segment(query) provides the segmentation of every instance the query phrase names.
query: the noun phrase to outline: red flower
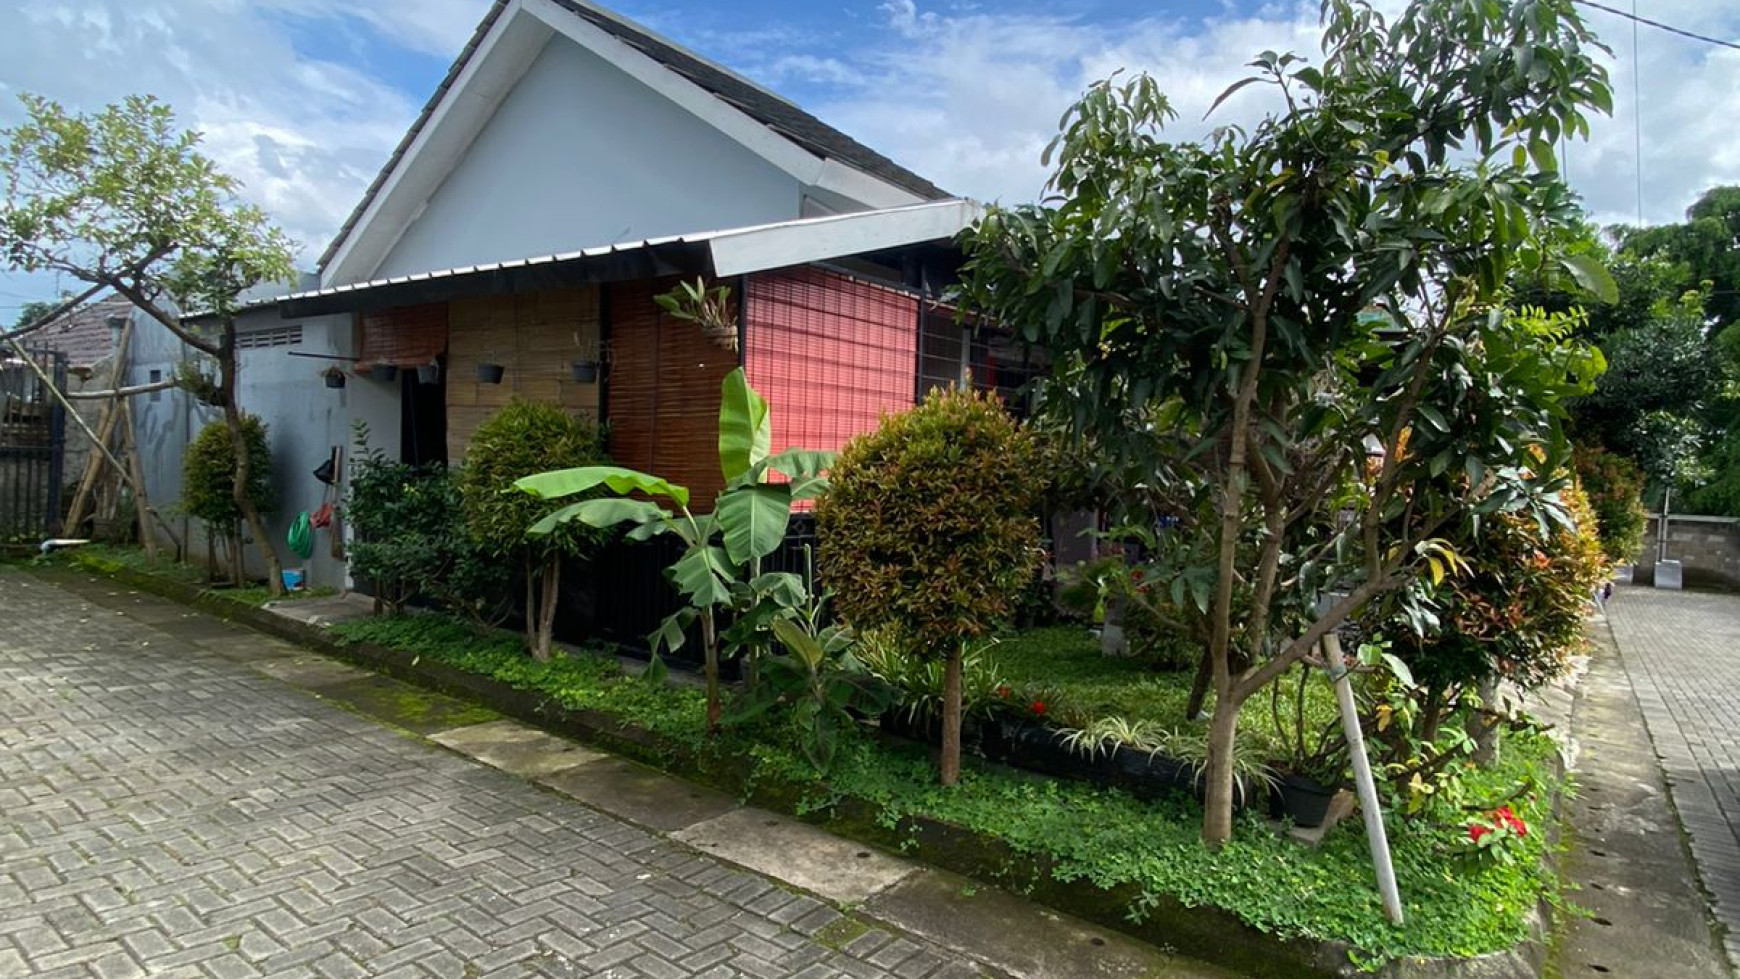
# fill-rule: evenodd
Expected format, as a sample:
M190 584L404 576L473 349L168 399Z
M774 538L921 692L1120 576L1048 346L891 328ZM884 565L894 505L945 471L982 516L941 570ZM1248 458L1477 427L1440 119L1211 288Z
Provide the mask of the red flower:
M1521 837L1527 836L1527 828L1525 822L1512 811L1510 807L1506 806L1493 811L1490 816L1494 821L1506 827Z
M1470 840L1478 844L1482 837L1491 831L1491 828L1480 824L1471 824L1468 829Z
M1007 699L1012 695L1012 690L1007 684L996 686L994 693L999 699Z
M1144 573L1142 569L1139 568L1132 570L1131 575L1132 579L1137 582L1141 582L1144 577Z
M1034 700L1030 706L1032 711L1036 715L1044 715L1047 708L1045 703L1040 700Z

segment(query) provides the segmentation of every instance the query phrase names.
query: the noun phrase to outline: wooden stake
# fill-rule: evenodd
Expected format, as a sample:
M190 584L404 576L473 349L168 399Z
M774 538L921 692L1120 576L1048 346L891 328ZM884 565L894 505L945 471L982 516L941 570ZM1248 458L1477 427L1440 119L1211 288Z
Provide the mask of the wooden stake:
M87 460L87 465L72 503L64 526L70 535L83 522L85 509L95 488L104 464L104 454L93 453ZM115 346L108 387L112 391L119 389L125 373L133 327L132 317L128 316ZM106 448L111 438L119 415L118 406L123 403L119 396L111 396L105 404L99 417L97 436Z

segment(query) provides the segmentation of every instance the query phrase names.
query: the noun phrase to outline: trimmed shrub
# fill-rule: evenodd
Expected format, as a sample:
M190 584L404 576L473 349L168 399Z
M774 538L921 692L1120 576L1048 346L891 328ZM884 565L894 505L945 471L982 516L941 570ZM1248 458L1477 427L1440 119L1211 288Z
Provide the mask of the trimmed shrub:
M1032 514L1044 484L1037 467L1034 441L991 398L966 391L935 391L911 411L885 417L879 429L849 442L830 471L831 487L816 506L820 575L835 595L835 607L857 628L891 627L914 640L917 655L947 659L948 689L944 698L943 782L950 785L958 774L962 660L966 645L1011 619L1023 590L1042 557L1038 523Z
M472 436L459 480L467 531L474 542L486 552L505 559L519 559L526 575L526 634L528 649L540 660L548 658L562 555L587 556L601 543L605 533L576 520L562 525L551 534L528 539L527 529L544 516L574 501L542 499L514 489L514 481L536 473L608 463L601 431L590 420L577 418L558 406L514 400L486 419Z
M343 512L355 536L348 554L352 571L369 582L376 598L393 614L418 597L428 597L481 623L494 625L502 616L508 578L506 562L481 550L467 534L462 500L456 472L438 464L415 466L394 460L368 446L366 428L359 427Z
M227 542L231 581L240 586L245 578L240 528L244 515L234 496L236 460L229 428L220 418L207 424L188 448L183 460L183 488L180 509L207 525L208 539L220 537ZM262 515L276 509L275 493L271 483L271 456L267 438L267 426L255 416L243 415L242 426L249 464L248 496ZM211 573L215 578L217 571L213 551L208 547L208 556Z
M207 424L189 447L183 462L182 509L189 515L217 527L226 527L242 519L243 515L234 497L235 456L229 430L222 419ZM271 484L271 456L267 438L267 427L257 416L245 415L242 423L250 469L248 495L260 513L270 513L276 508L275 493Z

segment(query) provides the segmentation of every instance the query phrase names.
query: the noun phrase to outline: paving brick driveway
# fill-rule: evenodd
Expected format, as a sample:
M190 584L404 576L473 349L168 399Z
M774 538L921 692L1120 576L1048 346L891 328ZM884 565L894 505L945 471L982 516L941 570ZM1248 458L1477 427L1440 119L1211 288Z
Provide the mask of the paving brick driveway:
M1725 943L1731 961L1740 962L1740 596L1658 590L1636 586L1620 588L1608 608L1608 618L1669 786L1703 883L1713 899L1715 916L1728 930Z
M875 930L835 949L833 908L594 810L317 700L214 651L214 643L273 642L166 604L124 616L24 574L0 568L0 976L347 976L782 977L965 977L980 970L936 947Z

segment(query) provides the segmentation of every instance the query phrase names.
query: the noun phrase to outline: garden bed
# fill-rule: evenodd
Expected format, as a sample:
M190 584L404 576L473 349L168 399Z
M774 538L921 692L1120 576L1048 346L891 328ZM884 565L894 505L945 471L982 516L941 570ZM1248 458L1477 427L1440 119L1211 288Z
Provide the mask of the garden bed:
M889 745L865 733L845 737L829 778L817 777L779 725L704 737L700 692L626 677L611 657L563 656L542 665L527 658L511 634L483 636L440 616L361 620L325 631L120 562L73 555L76 564L433 689L473 698L505 714L601 746L827 826L836 832L905 851L924 861L1020 891L1057 908L1256 976L1326 976L1377 968L1387 975L1532 975L1541 959L1539 896L1556 894L1557 883L1545 862L1549 833L1535 833L1516 864L1475 863L1446 855L1446 841L1391 825L1396 864L1408 915L1406 926L1390 926L1382 916L1363 839L1356 826L1339 827L1316 849L1298 846L1252 813L1239 817L1234 842L1212 853L1197 841L1200 807L1177 795L1148 802L1114 789L971 765L953 790L937 787L926 751ZM1481 777L1512 780L1527 769L1543 775L1554 758L1551 743L1533 736L1511 739L1502 764ZM1519 800L1518 811L1538 827L1551 822L1551 798Z

